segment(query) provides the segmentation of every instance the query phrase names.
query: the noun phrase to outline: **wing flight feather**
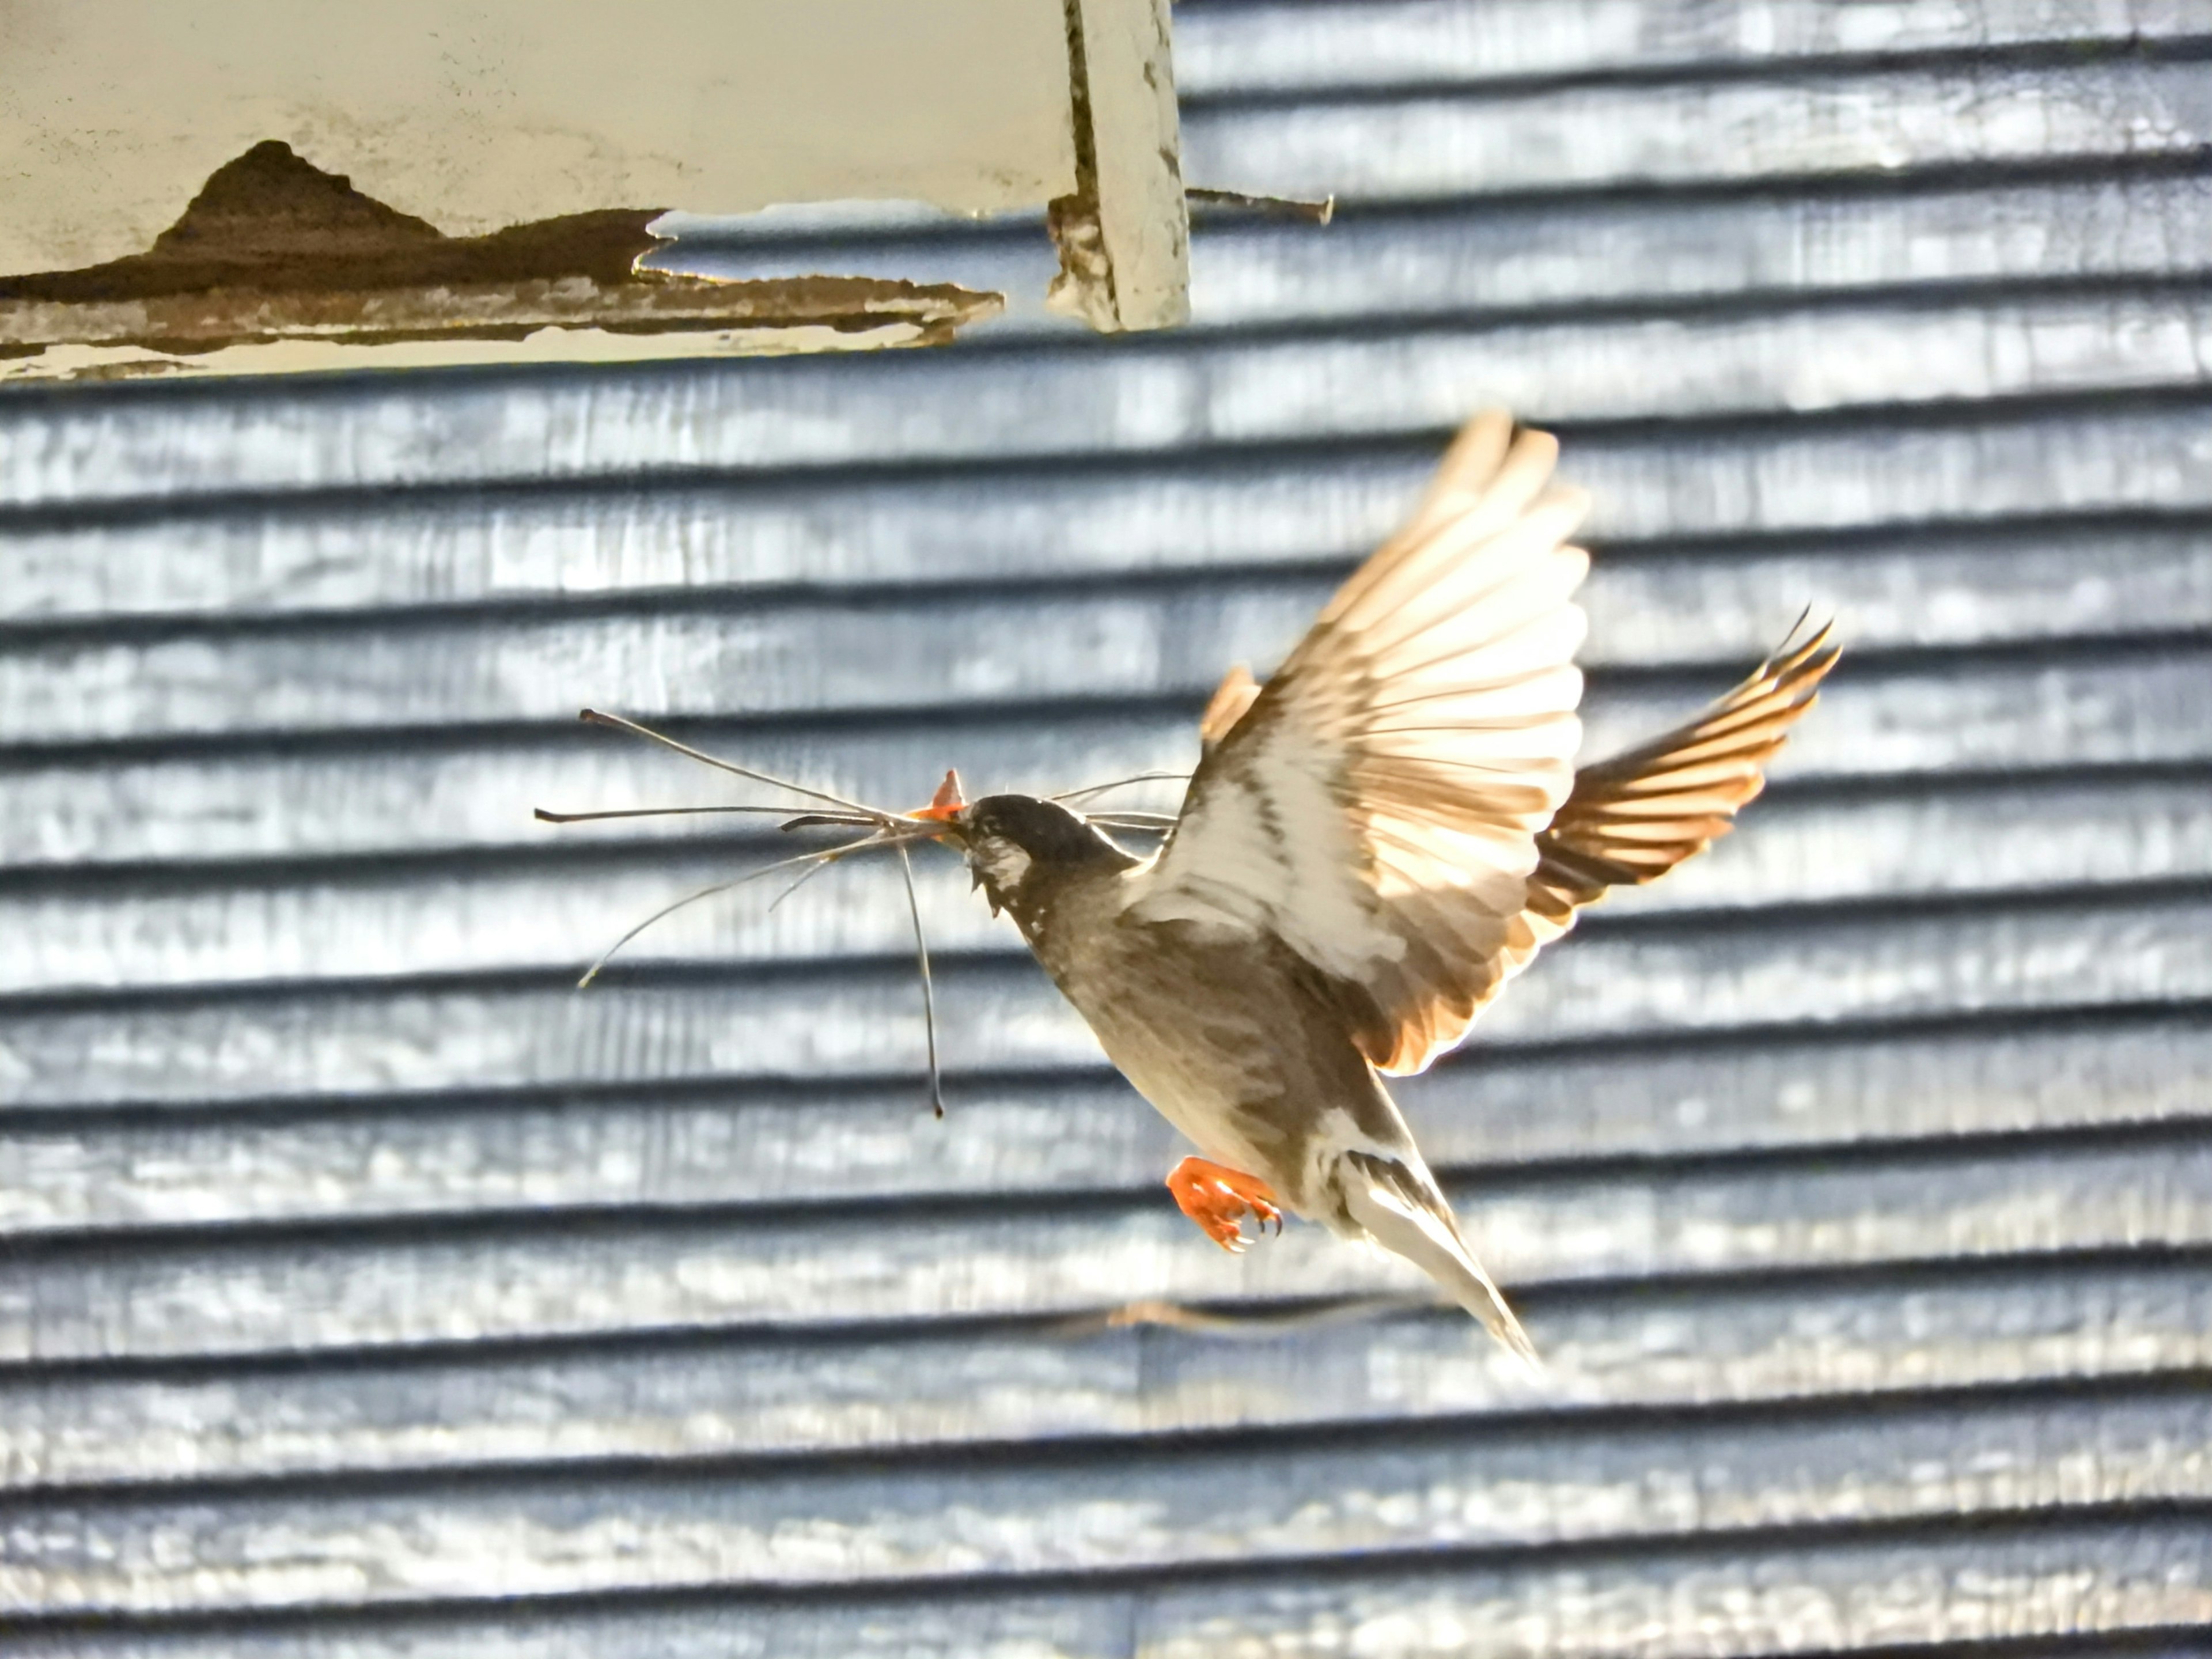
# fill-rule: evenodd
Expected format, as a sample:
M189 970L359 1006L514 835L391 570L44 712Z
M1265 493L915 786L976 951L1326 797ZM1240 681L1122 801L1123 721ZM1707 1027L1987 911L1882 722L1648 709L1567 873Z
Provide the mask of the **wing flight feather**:
M1587 570L1587 555L1567 542L1584 509L1581 494L1552 483L1557 442L1493 412L1476 417L1456 440L1413 519L1346 581L1278 673L1254 696L1225 684L1206 720L1207 746L1172 836L1152 865L1133 874L1129 913L1142 920L1279 935L1334 983L1361 1049L1383 1070L1414 1070L1459 1038L1499 982L1539 855L1536 839L1571 789L1582 677L1573 665L1584 623L1572 597Z
M1791 636L1746 680L1688 725L1576 774L1581 675L1572 664L1585 624L1572 596L1587 571L1587 554L1568 543L1584 508L1581 495L1551 483L1557 443L1491 411L1471 422L1450 448L1426 497L1404 528L1348 579L1277 674L1263 686L1240 667L1225 678L1201 722L1204 752L1173 833L1152 862L1132 872L1127 914L1140 921L1279 936L1323 975L1361 1051L1382 1072L1416 1072L1455 1042L1506 981L1610 888L1650 881L1725 834L1839 654L1828 628Z
M1819 686L1841 655L1830 624L1800 638L1798 628L1746 679L1695 720L1656 739L1579 771L1571 795L1538 840L1539 862L1529 881L1525 944L1516 939L1516 969L1538 949L1571 927L1577 912L1613 887L1647 884L1730 831L1736 812L1764 790L1765 764L1784 744L1790 728L1816 702Z

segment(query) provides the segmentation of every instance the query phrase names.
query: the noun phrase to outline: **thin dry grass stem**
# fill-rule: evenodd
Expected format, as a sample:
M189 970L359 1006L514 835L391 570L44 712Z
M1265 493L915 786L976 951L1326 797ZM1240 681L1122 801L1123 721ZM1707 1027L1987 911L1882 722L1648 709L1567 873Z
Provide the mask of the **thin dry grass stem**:
M533 808L533 816L538 821L563 824L603 820L676 816L720 814L749 814L789 816L792 807L752 805L720 805L629 809L612 809L564 813L541 807ZM871 821L854 815L811 815L819 822L857 825Z
M1202 1335L1233 1340L1265 1340L1289 1334L1446 1305L1429 1295L1382 1292L1346 1297L1316 1307L1284 1310L1257 1310L1242 1312L1216 1312L1160 1299L1137 1300L1103 1311L1073 1316L1048 1328L1055 1334L1079 1338L1135 1326L1155 1325Z
M907 842L911 836L892 842L898 856L904 878L923 992L931 1099L934 1116L941 1121L945 1115L937 1042L937 1027L933 977Z
M837 862L840 855L833 850L822 854L818 860L781 889L766 908L764 915L772 915L781 903L817 876Z
M873 836L837 848L818 850L778 860L732 879L700 889L659 908L624 933L595 959L578 981L577 989L589 988L603 969L623 947L665 917L696 902L745 885L782 870L801 864L818 864L832 861L869 845L884 844L878 837Z
M1048 799L1064 804L1078 801L1115 790L1151 781L1187 781L1190 775L1187 773L1156 769L1056 794Z
M751 884L780 871L800 870L766 907L768 915L820 872L855 854L888 848L897 854L905 889L923 995L930 1103L935 1117L945 1115L933 977L909 849L913 842L936 839L945 832L941 824L886 811L705 752L624 716L586 708L580 712L581 720L638 736L715 769L823 805L810 810L751 804L622 809L576 813L533 809L538 821L566 824L600 820L720 814L782 816L786 831L817 826L867 830L857 840L780 860L734 878L700 889L659 908L624 933L592 963L578 981L578 989L588 988L621 950L665 918L692 904ZM1102 828L1165 834L1176 821L1170 814L1128 811L1084 815ZM1076 803L1120 788L1147 782L1187 781L1185 772L1148 771L1054 796L1056 802Z
M1174 815L1161 813L1130 811L1084 814L1086 823L1109 829L1165 834L1173 829L1176 821Z
M793 782L708 754L625 717L587 708L580 711L579 718L586 723L605 726L641 736L714 769L860 814L872 822L890 821L892 816L837 795Z
M786 818L781 828L833 827L865 830L869 833L841 845L774 861L729 881L711 884L665 905L629 929L592 963L578 981L578 989L588 988L615 955L649 928L680 909L796 866L801 871L767 906L768 915L821 872L857 853L890 848L897 853L908 900L923 991L930 1102L936 1118L945 1115L933 982L908 845L943 835L941 825L886 811L706 753L627 718L586 708L579 716L586 722L630 732L720 771L823 804L832 810L794 812L792 806L738 805L614 810L568 814L534 809L539 820L562 824L604 819L723 813L775 815Z

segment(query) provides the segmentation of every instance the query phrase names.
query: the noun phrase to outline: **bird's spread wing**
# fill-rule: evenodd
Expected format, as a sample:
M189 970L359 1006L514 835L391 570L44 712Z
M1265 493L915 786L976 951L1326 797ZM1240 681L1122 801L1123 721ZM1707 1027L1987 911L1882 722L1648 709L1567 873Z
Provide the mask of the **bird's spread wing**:
M1255 696L1227 684L1209 712L1207 751L1192 781L1176 830L1153 864L1133 875L1128 912L1139 920L1277 934L1331 982L1362 1051L1385 1071L1415 1071L1458 1039L1504 978L1539 859L1538 837L1570 793L1582 678L1572 663L1585 623L1571 596L1587 571L1587 555L1565 543L1584 511L1581 495L1551 483L1555 441L1488 413L1462 433L1414 519L1349 579L1275 677Z
M1783 746L1795 722L1814 705L1820 684L1841 654L1826 624L1800 640L1796 629L1751 675L1696 719L1655 740L1577 772L1571 793L1537 841L1539 861L1528 883L1528 904L1507 949L1510 973L1572 926L1578 908L1599 900L1611 887L1649 883L1730 831L1736 811L1762 792L1765 763Z

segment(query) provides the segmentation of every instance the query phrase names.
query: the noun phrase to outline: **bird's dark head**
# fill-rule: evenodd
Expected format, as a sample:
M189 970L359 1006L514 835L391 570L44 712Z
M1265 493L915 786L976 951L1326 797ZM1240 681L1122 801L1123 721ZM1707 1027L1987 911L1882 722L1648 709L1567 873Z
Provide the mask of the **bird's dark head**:
M996 794L969 803L958 799L957 781L950 779L938 802L920 814L944 825L941 838L961 850L975 879L995 910L1010 909L1023 921L1036 911L1060 882L1083 872L1129 868L1135 860L1081 817L1057 802L1022 794Z

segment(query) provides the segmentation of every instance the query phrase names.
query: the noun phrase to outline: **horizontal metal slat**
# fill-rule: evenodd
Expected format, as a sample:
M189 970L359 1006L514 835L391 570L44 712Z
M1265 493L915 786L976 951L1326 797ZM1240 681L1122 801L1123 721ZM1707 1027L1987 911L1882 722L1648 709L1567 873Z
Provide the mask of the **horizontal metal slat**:
M9 1489L465 1469L480 1466L799 1455L1361 1423L1704 1407L2201 1371L2212 1358L2212 1278L2203 1267L2121 1267L2043 1261L2032 1266L1793 1284L1628 1287L1540 1297L1521 1310L1546 1361L1540 1381L1471 1329L1456 1310L1222 1338L1150 1327L1085 1333L917 1330L867 1340L604 1341L550 1354L491 1346L394 1362L339 1356L320 1364L244 1364L168 1377L0 1377L0 1486Z
M1940 284L1960 286L2191 275L2212 259L2203 228L2212 211L2212 187L2196 174L2175 178L2131 176L1945 190L1904 179L1892 195L1856 182L1847 190L1778 186L1750 200L1666 197L1473 204L1463 212L1347 212L1325 230L1200 224L1193 236L1192 325L1198 329L1331 323L1349 328L1374 319L1614 304L1656 308L1673 302Z
M2098 1400L1968 1402L1759 1425L1711 1420L1647 1428L1559 1428L1337 1449L1199 1449L1026 1468L751 1475L587 1476L475 1481L466 1488L349 1496L0 1505L0 1527L10 1541L5 1602L21 1613L52 1614L469 1600L495 1582L506 1595L555 1595L738 1585L836 1585L1184 1568L1393 1551L1524 1550L1571 1542L1729 1534L1826 1524L1991 1516L2122 1503L2158 1505L2212 1498L2212 1400L2124 1396Z
M258 988L252 995L124 996L0 1007L0 1101L12 1107L223 1101L627 1082L918 1074L924 1049L911 967L872 961L700 980L610 980L581 996L564 983L476 981ZM1484 1039L1553 1042L1800 1023L1822 1025L2212 997L2212 930L2202 896L2154 895L1864 915L1850 914L1662 933L1595 931L1551 951L1485 1017ZM952 1068L1017 1072L1097 1065L1095 1042L1032 964L1008 955L939 964L940 1031Z
M1531 1630L1543 1656L1652 1655L1812 1653L2047 1634L2062 1640L2105 1630L2195 1625L2212 1608L2200 1525L2185 1520L2169 1527L2153 1522L2091 1540L2057 1530L2015 1544L1994 1529L1970 1541L1927 1540L1892 1551L1835 1540L1803 1554L1747 1549L1724 1562L1676 1560L1667 1569L1565 1566L1523 1579L1495 1571L1256 1590L1233 1597L1200 1585L1162 1596L1147 1606L1143 1659L1204 1659L1239 1651L1279 1659L1319 1659L1350 1639L1376 1659L1528 1654Z
M0 1360L24 1363L279 1352L709 1328L836 1328L881 1321L1048 1316L1111 1309L1133 1299L1252 1301L1428 1290L1414 1268L1304 1225L1237 1257L1219 1252L1158 1195L1073 1207L1056 1200L983 1213L884 1209L864 1227L836 1212L764 1218L501 1218L497 1225L428 1235L418 1224L349 1237L148 1237L25 1251L0 1291ZM1877 1160L1541 1178L1511 1184L1449 1182L1470 1234L1502 1283L1858 1267L1886 1262L2212 1244L2212 1139L2201 1135L2065 1149L1989 1150L1972 1160L1899 1152Z
M770 869L771 858L797 855L787 845L550 863L538 858L513 869L392 867L279 878L222 866L197 880L78 878L65 891L33 879L0 893L1 994L76 988L185 986L520 970L577 971L632 927L682 896ZM1747 812L1741 830L1662 883L1610 899L1606 916L2022 892L2097 885L2121 890L2212 878L2212 815L2203 809L2210 775L2172 781L2099 781L1852 798L1780 797ZM850 864L779 898L797 871L692 905L658 923L624 952L633 960L717 964L895 955L911 943L900 867L886 855ZM930 852L916 872L927 936L942 950L1020 951L1011 924L994 919L951 855Z
M0 524L0 617L19 623L150 615L253 616L561 599L583 605L679 591L907 586L1147 575L1354 557L1385 538L1425 486L1436 451L1416 443L1403 452L1156 462L1101 473L659 486L648 489L254 504L98 525ZM1608 542L1794 533L1815 544L1775 556L1790 584L1833 584L1863 620L1930 643L2062 626L2040 595L2070 583L2069 631L2140 628L2146 616L2197 614L2194 525L2161 534L2099 525L1993 526L2004 550L1974 540L1973 520L2020 515L2200 514L2212 503L2212 451L2203 409L2106 407L2026 415L2002 410L1935 426L1896 416L1838 430L1783 419L1732 432L1571 434L1562 472L1593 496L1587 532L1601 548L1595 602L1638 574L1603 556ZM1720 655L1764 647L1771 622L1743 607L1759 567L1755 550L1729 548L1713 558L1707 582L1741 565L1745 589L1717 608L1704 651ZM1894 604L1955 557L1968 570L1981 551L2016 572L2017 592L2001 598L1976 580L1972 609L2018 619L1974 623L1938 587L1923 605ZM1600 649L1666 593L1672 565L1600 618ZM1909 529L1890 566L1875 544L1821 548L1820 532L1876 527Z
M1937 67L1622 82L1430 95L1195 106L1183 113L1182 167L1193 180L1233 180L1237 190L1366 202L1645 185L1686 185L2064 158L2101 161L2198 152L2212 132L2197 93L2205 70L2193 52L2176 61L2122 52L2062 65L2017 66L1986 60Z
M556 1098L408 1097L264 1114L48 1120L32 1115L0 1122L0 1237L169 1225L651 1206L721 1206L1149 1188L1178 1154L1166 1122L1102 1069L1098 1075L959 1087L952 1131L925 1120L912 1085L830 1084L774 1090L568 1091ZM2066 1130L2212 1118L2212 1016L2188 1012L1926 1033L1759 1040L1580 1055L1472 1048L1458 1060L1395 1085L1431 1164L1444 1169L1626 1157L1699 1158L1743 1151Z
M999 602L979 598L921 606L807 605L719 614L678 602L655 615L584 616L545 621L493 617L303 629L288 637L261 633L143 642L96 641L0 653L0 742L64 742L237 731L379 729L568 719L586 701L650 712L668 702L751 717L1066 700L1202 695L1241 649L1259 642L1279 655L1326 598L1326 586L1301 583L1206 599L1091 595Z
M2078 1659L2200 1659L2204 1651L2173 1632L2212 1615L2204 1559L2212 1554L2212 1529L2193 1517L1981 1526L1972 1540L1931 1540L1917 1534L1750 1542L1720 1560L1704 1548L1660 1548L1517 1568L1376 1564L1375 1572L1313 1581L1212 1579L1172 1594L1117 1589L1055 1595L892 1595L848 1603L707 1601L692 1606L528 1606L399 1620L328 1620L316 1628L240 1620L218 1631L138 1631L131 1626L18 1638L18 1650L36 1659L231 1659L339 1655L344 1659L841 1659L847 1655L963 1658L978 1652L1049 1652L1073 1659L1333 1659L1352 1636L1376 1659L1712 1659L1712 1655L1822 1655L2028 1636L2062 1641Z
M1268 574L1115 591L785 599L723 610L676 593L607 612L520 617L500 611L303 621L284 629L179 629L153 638L77 637L0 644L0 742L33 745L212 733L431 728L564 719L586 701L653 714L780 715L1000 707L1018 702L1204 696L1232 661L1271 667L1303 633L1334 586L1333 577ZM2212 630L2212 532L2063 537L2059 547L1986 545L1951 554L1881 550L1601 563L1587 596L1596 634L1580 658L1590 668L1722 665L1745 672L1803 611L1830 619L1856 651L1996 641L2083 632Z
M158 398L9 399L0 413L0 504L168 499L234 489L288 490L619 477L641 471L754 470L1062 456L1140 456L1187 447L1401 434L1454 427L1481 404L1500 402L1536 422L1666 419L2202 385L2212 302L2185 292L1961 302L1957 300L1457 330L1396 331L1362 339L1095 342L1047 350L771 360L639 373L450 380L430 398L354 380L217 396L197 387Z
M368 732L278 745L252 735L212 754L197 749L151 759L105 756L16 767L0 796L0 846L15 863L305 857L514 847L550 854L603 842L700 834L698 820L553 826L531 821L533 805L564 811L772 799L765 787L745 791L641 741L562 724L534 738L456 732L449 742L395 741ZM1776 777L1908 781L1947 772L2197 764L2206 757L2212 685L2203 650L2164 647L1930 667L1850 659L1772 769ZM957 766L973 794L1018 789L1044 794L1153 770L1185 771L1194 762L1195 698L1102 715L1080 710L933 720L927 732L902 716L847 725L688 732L701 745L756 768L896 809L916 805L949 764ZM1584 756L1598 758L1663 731L1726 688L1741 671L1717 669L1661 687L1595 688L1584 702ZM1165 782L1115 798L1172 810L1179 792ZM669 692L707 702L714 689L684 684Z
M705 1600L702 1605L492 1608L393 1621L334 1618L311 1627L240 1620L210 1634L190 1627L145 1633L128 1625L16 1638L19 1652L42 1659L204 1659L250 1653L257 1659L771 1659L1046 1653L1079 1659L1334 1659L1351 1639L1371 1659L1705 1659L1713 1655L1826 1655L1916 1644L2033 1638L2063 1641L2069 1655L2202 1659L2185 1638L2154 1647L2160 1635L2212 1617L2212 1527L2186 1517L1983 1526L1969 1539L1885 1535L1751 1541L1718 1559L1708 1548L1656 1548L1522 1566L1377 1562L1368 1574L1205 1579L1184 1589L879 1596L844 1603Z
M1666 0L1352 0L1352 3L1188 3L1175 14L1176 70L1179 90L1191 97L1546 76L1668 70L1691 73L1796 67L1792 60L1998 50L2024 45L2154 40L2203 33L2205 19L2185 0L2091 0L2090 3L2053 3L2051 0L1905 0L1840 7L1812 0L1729 0L1686 6Z

